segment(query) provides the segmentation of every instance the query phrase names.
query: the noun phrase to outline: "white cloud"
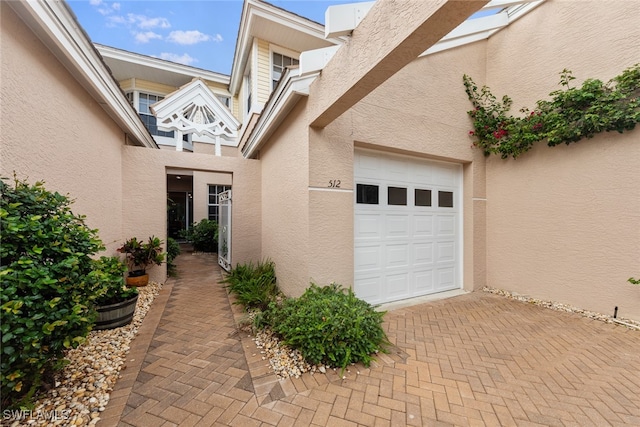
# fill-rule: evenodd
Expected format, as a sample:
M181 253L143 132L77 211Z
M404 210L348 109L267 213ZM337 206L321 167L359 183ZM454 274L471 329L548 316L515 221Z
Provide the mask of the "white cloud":
M194 58L187 54L180 55L172 53L162 52L158 57L162 59L186 65L190 65L193 63L198 61Z
M167 38L168 41L182 45L191 45L207 41L212 39L212 37L208 35L195 30L187 31L183 31L179 30L177 31L172 31Z
M223 40L223 38L221 34L216 34L213 38L214 41L217 42L222 42Z
M112 4L112 9L116 11L119 11L121 8L121 4L116 2Z
M152 40L155 39L162 39L162 36L158 34L151 31L147 31L147 32L134 33L136 42L139 43L147 43Z
M134 24L138 27L143 29L160 28L170 28L171 26L169 22L166 18L159 17L151 18L144 15L139 15L128 13L127 18L129 23Z
M90 5L94 6L98 6L98 5L102 4L102 0L89 0Z

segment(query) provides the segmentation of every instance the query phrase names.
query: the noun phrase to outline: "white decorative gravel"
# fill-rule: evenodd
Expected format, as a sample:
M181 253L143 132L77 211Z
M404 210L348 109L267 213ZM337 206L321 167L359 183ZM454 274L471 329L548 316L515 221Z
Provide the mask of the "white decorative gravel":
M156 296L158 295L162 285L151 281L147 286L139 288L139 295L132 323L123 327L107 330L99 330L90 332L85 343L67 352L66 357L70 362L62 371L57 374L55 387L39 396L32 411L3 411L2 426L92 426L97 423L108 402L109 398L120 372L125 366L125 358L130 348L130 344Z

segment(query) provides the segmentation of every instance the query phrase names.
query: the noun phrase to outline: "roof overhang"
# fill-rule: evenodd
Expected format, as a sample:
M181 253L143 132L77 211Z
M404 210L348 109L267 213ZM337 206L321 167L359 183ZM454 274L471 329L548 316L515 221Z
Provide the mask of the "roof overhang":
M9 5L79 83L101 106L105 111L124 131L131 143L152 148L158 148L153 138L140 119L137 113L129 103L119 86L88 37L65 2L52 1L47 2L42 1L16 1L8 2Z
M259 0L245 0L242 12L232 68L229 89L232 95L237 95L241 87L243 74L252 48L254 38L264 40L277 45L285 46L293 51L301 52L344 43L344 38L325 38L325 31L323 25L285 10Z
M302 76L298 74L298 69L288 69L282 77L278 85L272 93L250 134L242 148L242 153L245 158L253 158L257 152L284 120L301 98L309 96L309 87L320 73L315 73Z
M145 80L164 83L171 86L180 87L190 82L194 77L221 84L227 86L229 83L229 76L224 74L214 72L199 68L176 63L107 46L96 44L96 48L110 68L115 78L120 81L130 78L139 78Z

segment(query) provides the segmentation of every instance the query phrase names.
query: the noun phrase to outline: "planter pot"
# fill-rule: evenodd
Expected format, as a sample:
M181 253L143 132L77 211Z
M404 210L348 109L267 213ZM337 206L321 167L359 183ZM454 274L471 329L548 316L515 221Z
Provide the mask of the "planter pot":
M127 276L126 278L126 282L127 286L131 286L140 287L148 285L149 277L148 273L143 275L135 276Z
M132 321L136 305L138 298L138 294L136 296L118 303L96 307L98 315L94 328L96 330L111 329L127 325Z

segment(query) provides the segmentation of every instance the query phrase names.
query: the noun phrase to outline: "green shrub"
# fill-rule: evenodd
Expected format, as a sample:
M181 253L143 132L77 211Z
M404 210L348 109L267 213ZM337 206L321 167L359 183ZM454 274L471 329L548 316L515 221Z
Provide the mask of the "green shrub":
M343 368L352 363L361 362L367 367L373 359L373 354L379 351L384 351L389 342L381 325L383 320L384 312L378 312L369 304L357 298L351 289L343 289L340 285L334 284L322 287L312 284L300 298L288 298L280 306L272 302L266 315L260 320L268 323L272 330L282 337L284 343L300 351L307 361L314 364L322 363L330 366Z
M227 283L227 287L231 293L235 295L237 299L235 303L244 305L248 309L253 309L266 310L270 302L274 301L279 293L276 283L275 269L275 265L273 261L267 260L254 265L251 262L247 264L238 264L221 283Z
M0 210L2 241L0 248L1 311L2 317L0 329L2 333L1 378L2 407L12 407L27 404L42 383L52 380L53 372L64 365L63 352L83 342L95 319L92 300L96 295L96 282L86 279L94 266L91 256L104 248L97 236L97 230L91 230L85 224L84 217L73 214L70 208L72 202L68 197L47 191L41 182L32 185L14 178L14 187L0 180L1 203Z
M90 285L96 289L94 303L95 306L101 306L118 303L130 299L138 294L138 289L134 287L130 288L125 285L124 274L127 270L126 265L117 257L109 257L103 256L99 259L93 261L93 269L88 275L88 281Z
M174 239L168 236L167 241L167 269L170 276L176 276L176 267L173 262L177 256L181 254L181 249L179 243Z
M218 252L218 223L212 220L204 219L199 222L194 224L191 228L182 232L181 235L189 241L193 243L194 249L195 251L204 252Z

